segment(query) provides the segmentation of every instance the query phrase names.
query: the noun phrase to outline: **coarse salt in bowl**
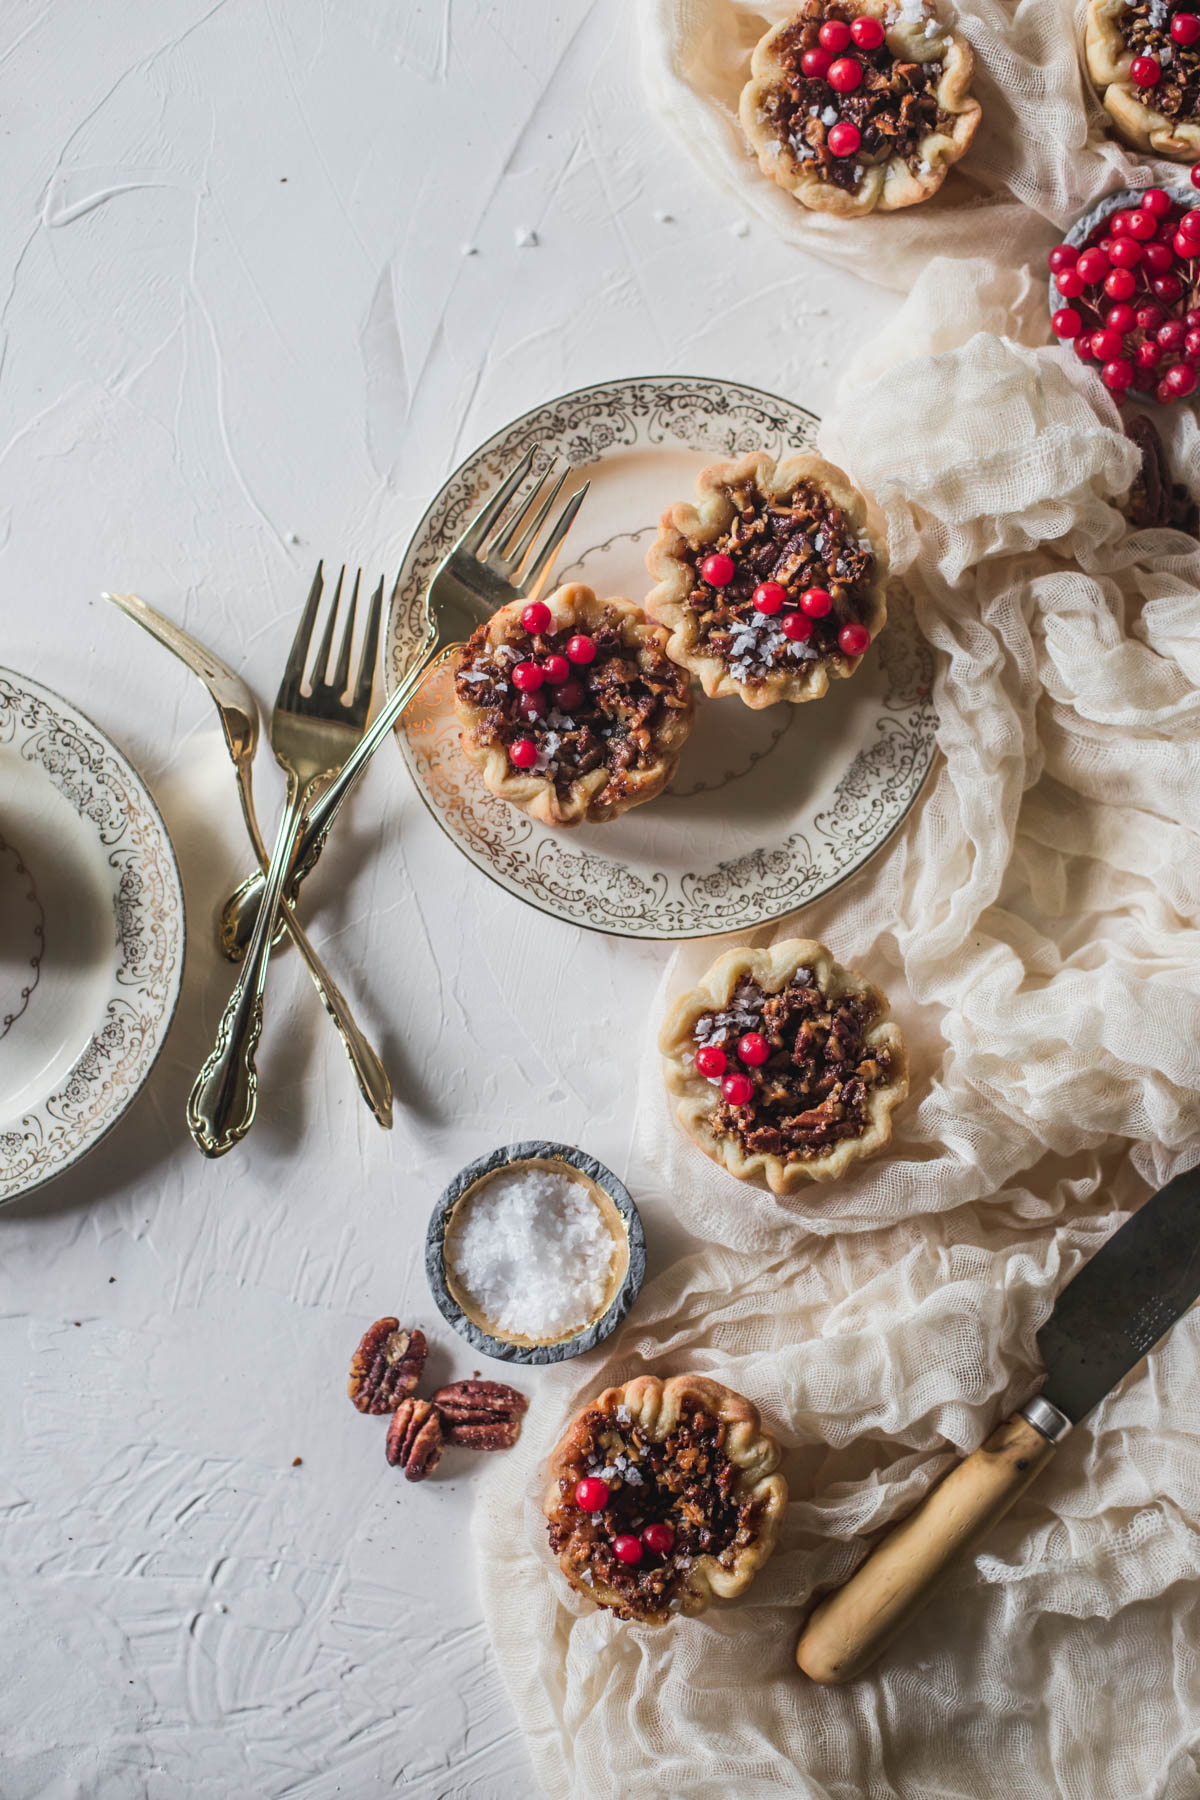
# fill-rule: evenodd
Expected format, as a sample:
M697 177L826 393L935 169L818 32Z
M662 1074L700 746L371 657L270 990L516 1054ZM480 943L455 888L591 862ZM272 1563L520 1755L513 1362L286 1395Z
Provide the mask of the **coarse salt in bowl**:
M431 1289L443 1316L482 1353L504 1360L543 1364L579 1354L606 1338L631 1306L643 1280L645 1249L640 1217L626 1189L604 1165L571 1146L529 1141L498 1150L460 1172L445 1190L432 1214L427 1240L426 1267Z

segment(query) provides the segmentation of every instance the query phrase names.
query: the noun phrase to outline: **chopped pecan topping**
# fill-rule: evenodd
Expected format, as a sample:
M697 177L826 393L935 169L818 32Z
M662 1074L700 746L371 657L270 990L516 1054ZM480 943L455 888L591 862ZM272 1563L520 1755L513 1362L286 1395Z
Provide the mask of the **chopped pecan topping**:
M800 482L785 500L767 496L754 479L727 490L737 513L717 540L688 547L683 557L697 572L687 603L694 616L702 649L726 663L736 680L755 686L776 669L796 669L820 658L832 664L847 661L838 644L838 631L848 623L862 623L862 596L872 576L875 561L867 540L853 531L842 511L818 482ZM800 594L812 587L824 588L833 598L829 613L812 621L812 634L806 642L786 637L781 622L787 610L796 611ZM787 609L767 616L756 611L752 597L759 584L775 581L787 591ZM704 580L699 566L714 553L725 553L735 565L732 581L717 589Z
M508 1385L486 1380L463 1380L444 1387L435 1394L434 1402L441 1412L444 1436L447 1442L462 1447L488 1451L510 1448L516 1441L528 1403L526 1397Z
M830 1001L815 984L812 970L802 967L779 993L768 995L748 976L739 983L727 1010L701 1014L692 1030L696 1048L733 1046L744 1032L760 1032L771 1051L764 1063L742 1071L754 1090L744 1105L724 1100L719 1079L714 1080L714 1108L707 1121L715 1136L737 1138L746 1153L770 1154L786 1162L816 1158L842 1139L861 1136L867 1127L871 1092L892 1077L892 1059L888 1046L870 1047L864 1039L878 1016L874 999L853 992Z
M656 1619L680 1609L679 1591L696 1557L713 1556L727 1568L758 1535L758 1501L741 1490L741 1471L725 1451L726 1425L701 1409L692 1410L661 1443L648 1435L623 1406L608 1414L597 1407L585 1413L577 1465L559 1480L561 1502L549 1525L549 1542L556 1556L565 1554L570 1567L585 1588L600 1583L618 1596L617 1616L628 1619ZM624 1535L642 1536L654 1523L670 1526L672 1548L662 1553L647 1552L638 1564L624 1564L613 1554L613 1540ZM608 1502L599 1516L580 1511L573 1497L579 1480L597 1476L609 1489Z
M1200 118L1200 41L1190 45L1178 44L1171 36L1171 22L1176 13L1196 13L1197 7L1193 0L1130 0L1119 16L1119 28L1125 44L1133 56L1151 57L1160 65L1161 74L1151 89L1137 91L1146 106L1172 120L1193 121Z
M386 1444L386 1456L389 1464L402 1467L407 1480L414 1482L422 1480L436 1468L443 1452L443 1435L441 1418L437 1407L431 1401L409 1397L402 1400L394 1413L388 1429Z
M420 1379L427 1353L426 1340L420 1328L410 1331L400 1328L397 1318L387 1316L373 1324L364 1335L352 1359L348 1389L349 1395L357 1409L364 1413L381 1414L393 1411L400 1399L414 1391Z
M953 127L952 117L941 109L936 95L944 67L941 61L896 60L886 41L873 51L854 46L851 54L864 70L861 84L850 93L837 92L824 76L806 76L801 65L805 51L818 49L820 26L828 21L852 22L858 9L822 0L809 0L773 46L786 71L786 79L776 81L762 100L761 111L796 164L816 173L821 179L850 193L856 189L866 168L898 156L915 171L923 172L922 145L927 136ZM853 124L860 133L860 146L853 156L836 157L828 146L828 130L840 120Z
M519 738L532 740L538 753L531 772L548 777L562 793L576 780L604 765L611 774L604 793L611 798L624 789L626 774L646 769L659 759L655 733L670 714L689 707L688 676L667 657L656 638L647 638L638 651L624 643L614 610L609 609L599 625L589 631L596 650L591 663L572 665L569 680L558 688L547 683L533 694L521 693L512 680L512 669L523 660L542 664L550 654L565 660L566 646L579 627L542 634L520 630L494 648L488 644L486 625L478 628L465 646L456 669L456 695L485 714L474 730L480 744L507 747Z

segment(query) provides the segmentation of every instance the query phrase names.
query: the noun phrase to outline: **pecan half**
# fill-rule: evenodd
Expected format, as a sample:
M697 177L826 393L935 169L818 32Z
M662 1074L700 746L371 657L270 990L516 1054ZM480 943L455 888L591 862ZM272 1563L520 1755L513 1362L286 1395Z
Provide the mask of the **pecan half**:
M507 1449L516 1442L528 1403L524 1395L507 1385L485 1380L464 1380L444 1386L434 1397L434 1403L441 1411L446 1440L454 1445L486 1451Z
M444 1441L440 1413L431 1401L409 1397L402 1400L396 1409L389 1425L386 1442L386 1457L389 1464L402 1466L407 1480L415 1482L423 1479L435 1469L442 1455Z
M417 1387L428 1351L423 1331L401 1329L396 1318L386 1317L377 1321L364 1335L352 1359L348 1392L357 1409L367 1414L381 1414L393 1411L399 1401Z

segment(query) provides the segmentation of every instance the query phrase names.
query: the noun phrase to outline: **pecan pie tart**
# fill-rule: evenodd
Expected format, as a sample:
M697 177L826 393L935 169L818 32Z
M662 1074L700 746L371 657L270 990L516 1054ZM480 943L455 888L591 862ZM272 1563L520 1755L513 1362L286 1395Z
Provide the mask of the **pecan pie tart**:
M949 169L969 148L982 114L970 91L975 56L965 39L940 22L924 0L808 0L800 11L768 32L756 46L739 107L743 127L763 171L809 209L851 215L894 210L926 200L939 189Z
M824 946L812 940L788 940L762 950L735 949L720 957L699 985L682 996L665 1020L659 1039L668 1090L678 1098L677 1115L689 1137L738 1179L762 1181L776 1194L787 1194L808 1179L827 1180L842 1175L854 1159L868 1156L891 1140L891 1113L908 1092L908 1052L883 995L858 974L838 966Z
M625 598L599 599L587 585L568 584L543 601L504 605L464 646L455 671L455 708L462 727L461 742L491 790L549 826L607 821L659 794L673 774L695 710L687 676L666 654L666 632Z
M731 1598L746 1589L775 1546L787 1501L778 1443L762 1429L757 1409L749 1401L705 1376L683 1375L664 1380L648 1375L606 1390L577 1415L553 1453L544 1510L549 1521L549 1544L573 1588L623 1619L648 1624L664 1624L672 1615L700 1613L716 1598Z
M1121 137L1138 149L1190 163L1200 158L1200 7L1195 0L1089 0L1085 38L1085 53L1089 73Z
M658 582L646 600L646 612L669 627L668 655L697 676L707 696L736 695L756 709L780 700L803 702L824 695L831 677L850 676L886 620L885 559L881 533L869 527L867 504L840 469L813 454L792 455L777 465L770 456L756 451L734 462L711 465L697 477L697 504L675 503L664 514L646 565Z

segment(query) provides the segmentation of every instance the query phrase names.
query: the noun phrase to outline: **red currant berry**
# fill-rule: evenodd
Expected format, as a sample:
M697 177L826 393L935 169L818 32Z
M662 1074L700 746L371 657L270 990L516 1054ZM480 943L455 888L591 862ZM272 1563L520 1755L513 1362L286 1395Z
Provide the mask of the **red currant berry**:
M1189 237L1180 230L1175 235L1172 241L1173 247L1177 257L1184 261L1200 256L1200 240Z
M1138 392L1150 392L1155 388L1157 380L1156 370L1144 368L1138 368L1136 372L1133 387Z
M1190 173L1190 178L1191 182L1194 187L1200 188L1200 162L1192 166Z
M1184 354L1188 363L1195 363L1200 361L1200 330L1192 330L1187 333L1185 341Z
M542 634L550 627L552 616L549 607L543 603L536 601L526 606L521 615L521 621L526 631L534 635Z
M1150 88L1157 84L1161 76L1161 67L1157 60L1148 56L1138 56L1133 58L1130 67L1130 74L1135 85L1144 88Z
M839 646L845 654L853 656L863 655L870 644L870 634L866 627L856 622L849 622L840 629L838 636Z
M1200 329L1200 308L1193 308L1188 310L1185 316L1185 324L1189 330Z
M576 679L571 679L557 687L554 698L555 704L560 712L569 715L575 713L584 703L586 696L583 684Z
M641 1562L643 1554L643 1546L639 1539L631 1535L623 1534L615 1537L612 1541L613 1554L621 1563L633 1565Z
M1140 209L1148 212L1158 219L1164 218L1171 209L1172 203L1171 197L1167 191L1161 188L1152 188L1145 191L1140 200Z
M1048 265L1052 273L1059 274L1075 265L1078 259L1079 252L1076 247L1067 243L1063 243L1056 246L1048 253Z
M1152 213L1140 208L1130 214L1128 224L1128 234L1138 240L1148 240L1154 237L1158 228L1158 221Z
M1178 222L1178 231L1186 237L1195 238L1200 238L1200 209L1193 209L1184 213Z
M858 151L861 141L861 135L857 126L849 121L839 121L830 128L827 135L827 142L830 152L835 156L842 159L850 157Z
M515 767L522 770L531 768L537 760L538 753L537 748L533 740L526 738L518 738L509 747L509 757Z
M550 708L544 689L540 691L527 692L519 695L516 708L521 717L529 723L534 723L543 717Z
M705 1046L696 1051L695 1063L698 1073L706 1079L718 1078L724 1074L727 1064L725 1052L718 1046Z
M1117 238L1113 243L1109 252L1110 260L1115 266L1130 270L1136 267L1142 260L1144 253L1142 243L1131 237Z
M1108 219L1108 231L1114 239L1127 233L1129 220L1131 213L1127 211L1118 211Z
M596 647L593 639L584 633L570 637L566 647L566 654L571 663L578 665L588 665L595 659Z
M773 581L767 581L755 588L752 598L754 606L759 613L769 615L779 613L787 599L786 589L780 584Z
M1104 329L1092 333L1092 355L1098 360L1106 362L1120 355L1122 347L1121 334L1114 330Z
M1133 330L1136 324L1136 313L1134 308L1126 303L1119 303L1110 308L1105 318L1105 324L1110 328L1117 330L1123 334Z
M1166 370L1159 384L1160 388L1166 387L1174 398L1183 398L1192 394L1197 386L1197 371L1186 363L1175 363Z
M841 93L853 92L861 83L863 78L863 67L854 57L839 57L830 67L826 78L835 91Z
M1104 292L1113 300L1127 300L1135 293L1137 285L1136 279L1131 269L1118 267L1111 270L1104 282Z
M865 15L854 19L850 26L851 37L859 49L870 51L878 48L884 43L884 27L876 17Z
M1161 360L1163 355L1162 347L1150 339L1137 346L1134 357L1135 364L1139 369L1152 371Z
M1107 361L1101 372L1105 385L1114 392L1123 392L1132 384L1135 374L1134 365L1125 358Z
M1180 45L1185 47L1195 44L1200 37L1200 18L1193 13L1176 13L1171 22L1170 33L1173 40Z
M544 678L543 669L533 662L526 661L516 664L512 671L512 679L516 687L523 692L534 692L542 686Z
M803 74L811 79L820 79L826 76L833 60L832 54L823 48L815 47L804 52L801 59L801 66Z
M668 1554L673 1547L675 1539L673 1528L665 1522L657 1522L646 1526L642 1533L642 1539L647 1549L656 1554Z
M601 1511L607 1506L610 1496L609 1485L603 1480L596 1477L586 1477L577 1482L574 1494L575 1503L583 1511L593 1513Z
M813 628L812 621L801 612L787 612L781 623L781 629L786 639L796 642L805 642L811 637Z
M748 1066L755 1067L766 1062L770 1054L770 1047L765 1037L759 1032L748 1032L742 1036L738 1043L737 1052L739 1059Z
M723 588L732 581L735 573L735 566L732 558L726 554L717 552L707 556L700 565L700 574L706 583L715 588Z
M1115 239L1111 236L1105 235L1096 240L1096 247L1111 259L1111 252L1114 246Z
M1136 313L1136 326L1147 333L1155 333L1167 318L1166 308L1153 301L1148 301L1138 306Z
M1092 357L1091 334L1083 331L1074 341L1073 347L1078 357L1082 360L1087 360Z
M1144 251L1143 266L1154 275L1163 274L1170 270L1174 260L1174 254L1170 244L1155 240L1145 244Z
M1157 341L1164 350L1176 350L1183 346L1186 336L1186 325L1182 319L1169 319L1159 329L1156 334Z
M746 1105L753 1096L753 1084L749 1076L741 1073L734 1073L726 1076L722 1084L722 1096L727 1103L734 1106Z
M849 25L840 20L828 20L821 27L818 35L820 44L835 55L846 49L851 41L851 31Z
M832 597L828 591L820 587L810 587L800 595L800 607L809 618L816 619L824 617L830 612L832 605Z
M558 686L567 680L570 674L570 666L565 656L557 653L551 653L544 658L541 667L541 671L547 683ZM517 675L514 670L514 680Z
M1078 336L1082 326L1081 314L1073 308L1061 308L1053 314L1051 322L1054 334L1061 339L1070 339Z
M1077 272L1087 286L1096 285L1103 281L1110 271L1109 259L1098 247L1094 246L1083 251L1075 267Z
M1077 266L1071 266L1055 276L1056 284L1060 293L1064 299L1073 299L1083 294L1086 284Z
M1168 271L1155 277L1151 284L1152 290L1159 299L1171 302L1177 300L1183 292L1183 284L1179 276L1172 271Z

